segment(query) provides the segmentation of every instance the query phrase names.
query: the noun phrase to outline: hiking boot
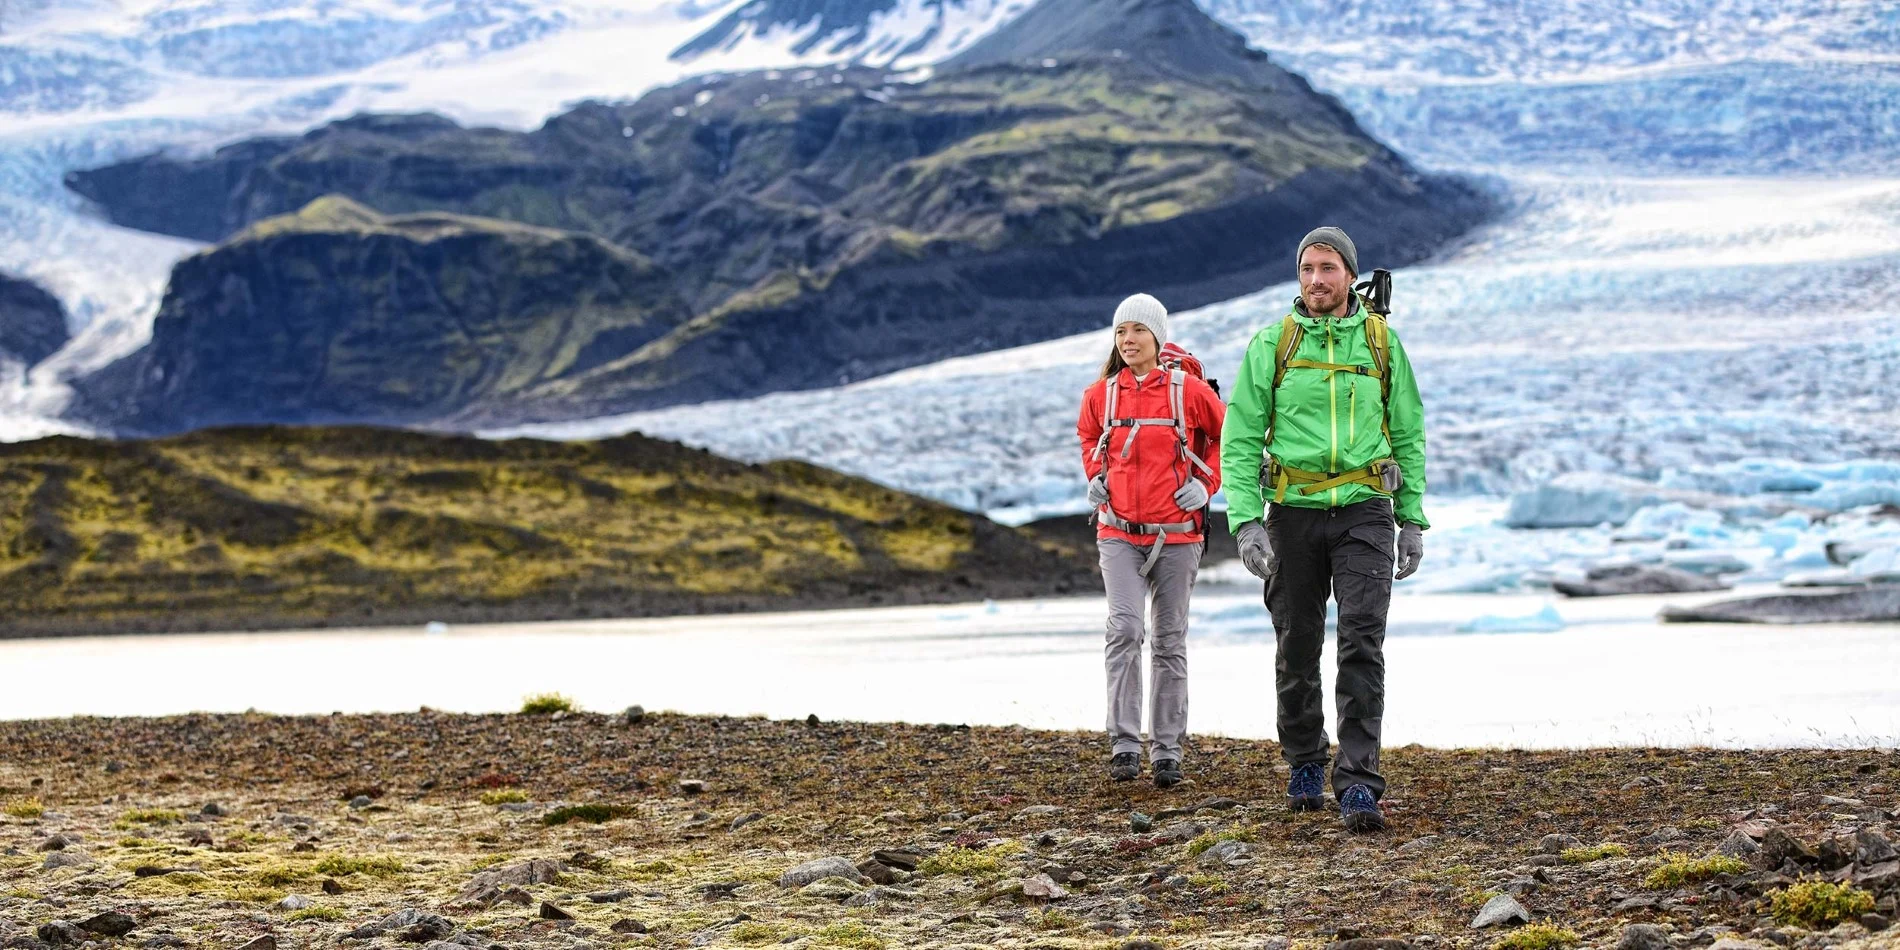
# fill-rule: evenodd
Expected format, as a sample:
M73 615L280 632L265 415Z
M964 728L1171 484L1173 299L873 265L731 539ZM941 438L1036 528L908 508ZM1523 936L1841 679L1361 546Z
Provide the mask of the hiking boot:
M1302 765L1294 768L1288 787L1288 803L1290 811L1319 811L1325 806L1323 797L1325 774L1325 764L1316 762Z
M1182 782L1184 777L1178 761L1171 759L1162 759L1153 763L1153 780L1156 787L1161 788L1169 788Z
M1134 780L1139 774L1139 754L1130 752L1112 755L1109 771L1110 778L1114 781L1119 782Z
M1364 785L1352 785L1339 797L1341 818L1348 830L1356 832L1369 832L1383 830L1386 826L1384 817L1370 789Z

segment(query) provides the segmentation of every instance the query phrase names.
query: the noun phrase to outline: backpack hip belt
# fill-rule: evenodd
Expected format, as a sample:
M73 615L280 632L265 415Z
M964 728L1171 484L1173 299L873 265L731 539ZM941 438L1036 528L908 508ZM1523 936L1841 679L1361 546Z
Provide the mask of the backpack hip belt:
M1284 503L1289 488L1300 495L1309 496L1330 489L1350 484L1365 485L1382 494L1393 494L1398 490L1402 476L1398 463L1392 458L1380 459L1363 468L1357 468L1342 472L1314 472L1285 466L1268 454L1268 463L1263 468L1262 491L1272 490L1274 503Z
M1175 523L1139 523L1126 521L1115 514L1111 505L1105 505L1095 514L1099 523L1130 534L1145 536L1153 535L1155 539L1139 571L1140 576L1145 577L1149 575L1163 550L1169 533L1187 533L1196 530L1200 526L1193 520Z

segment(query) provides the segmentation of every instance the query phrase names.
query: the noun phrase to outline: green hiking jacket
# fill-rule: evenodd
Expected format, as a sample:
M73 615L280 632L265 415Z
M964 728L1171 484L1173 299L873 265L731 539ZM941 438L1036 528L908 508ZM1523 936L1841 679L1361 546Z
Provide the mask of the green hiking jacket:
M1315 472L1339 472L1364 467L1384 457L1396 459L1404 475L1394 501L1397 520L1429 528L1421 503L1425 487L1425 435L1422 403L1410 362L1395 331L1389 333L1391 406L1385 420L1390 430L1390 445L1382 421L1382 390L1376 378L1309 368L1288 368L1278 393L1272 387L1283 321L1276 320L1251 339L1233 387L1221 440L1221 469L1230 529L1236 531L1248 521L1264 518L1265 501L1260 483L1263 443L1272 419L1272 455L1285 466ZM1299 348L1289 359L1366 366L1374 365L1365 334L1363 302L1344 318L1304 316L1296 303L1292 316L1305 327ZM1348 484L1307 496L1288 490L1285 504L1320 509L1340 507L1383 495L1372 486Z

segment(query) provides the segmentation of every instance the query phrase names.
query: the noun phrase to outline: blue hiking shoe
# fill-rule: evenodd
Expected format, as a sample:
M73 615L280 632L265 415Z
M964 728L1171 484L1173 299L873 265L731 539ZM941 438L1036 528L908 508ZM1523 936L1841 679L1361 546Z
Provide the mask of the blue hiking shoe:
M1316 762L1302 765L1294 768L1288 787L1288 802L1290 811L1319 811L1325 806L1323 797L1325 776L1325 764Z
M1339 797L1341 818L1348 830L1361 833L1384 830L1386 826L1385 819L1370 789L1364 785L1352 785Z

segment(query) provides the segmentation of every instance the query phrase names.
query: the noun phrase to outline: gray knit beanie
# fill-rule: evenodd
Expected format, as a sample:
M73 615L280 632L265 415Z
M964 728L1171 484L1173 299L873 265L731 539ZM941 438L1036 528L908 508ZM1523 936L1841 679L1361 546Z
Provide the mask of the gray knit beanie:
M1304 252L1308 247L1318 244L1330 246L1339 253L1348 269L1355 278L1359 272L1356 248L1349 236L1340 228L1331 226L1323 226L1310 231L1302 241L1296 254L1296 273L1298 272Z
M1168 314L1161 302L1147 294L1135 294L1124 299L1117 308L1110 329L1112 334L1115 328L1126 322L1134 322L1145 326L1155 338L1158 347L1168 342Z

